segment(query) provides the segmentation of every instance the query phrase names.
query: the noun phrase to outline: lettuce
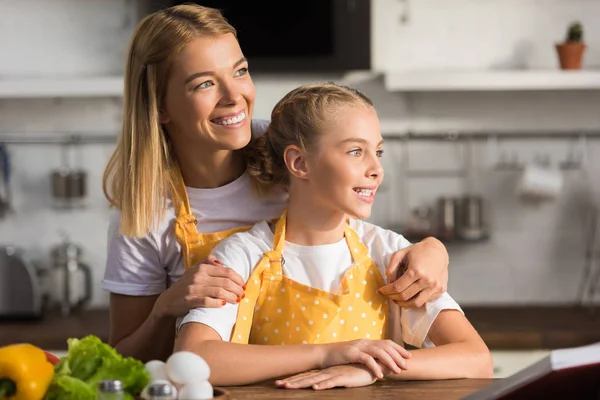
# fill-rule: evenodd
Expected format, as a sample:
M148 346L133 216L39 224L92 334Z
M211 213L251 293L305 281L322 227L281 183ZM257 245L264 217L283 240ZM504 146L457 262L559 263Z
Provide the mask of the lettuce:
M122 357L116 350L92 334L81 339L68 338L68 353L55 367L55 375L46 396L46 400L63 399L79 399L84 400L96 398L97 385L101 381L107 379L117 379L122 382L127 398L132 398L141 391L148 384L150 377L143 363L131 357Z

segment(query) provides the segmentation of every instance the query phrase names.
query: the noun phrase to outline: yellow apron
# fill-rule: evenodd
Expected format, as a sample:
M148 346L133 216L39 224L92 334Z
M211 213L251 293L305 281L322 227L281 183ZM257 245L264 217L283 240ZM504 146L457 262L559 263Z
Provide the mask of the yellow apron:
M274 250L266 252L248 280L245 299L240 303L235 326L231 338L231 342L273 345L340 342L362 338L373 339L380 339L388 337L388 301L376 291L386 283L377 266L368 254L368 250L353 230L347 224L344 235L351 252L354 264L347 270L340 284L339 293L332 293L301 284L286 277L282 270L282 252L285 241L286 211L277 222L274 237Z
M184 260L184 267L186 270L204 260L210 253L215 246L222 240L235 233L249 230L253 226L245 226L217 232L207 233L199 233L196 228L197 220L191 212L189 201L183 179L179 172L174 174L179 178L172 196L173 206L176 210L176 218L174 227L176 238L181 247Z

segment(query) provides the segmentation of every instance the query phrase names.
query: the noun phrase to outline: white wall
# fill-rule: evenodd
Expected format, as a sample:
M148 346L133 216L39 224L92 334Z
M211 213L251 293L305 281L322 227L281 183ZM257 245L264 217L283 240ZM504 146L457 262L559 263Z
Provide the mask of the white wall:
M488 198L493 238L485 244L449 246L451 257L450 293L462 304L566 303L574 301L583 263L583 219L595 187L600 187L598 161L586 163L587 177L581 170L566 174L566 189L556 201L536 206L521 203L513 193L519 173L491 170L484 143L474 143L473 177L470 187ZM377 70L456 67L483 68L503 66L556 68L552 50L553 42L564 35L564 27L574 17L588 23L584 26L590 47L586 67L600 64L594 44L600 39L600 33L592 23L600 14L600 5L590 0L409 0L408 24L398 23L402 1L374 0L374 62ZM387 133L390 126L429 132L497 130L506 131L576 129L600 129L599 92L436 93L404 95L385 91L381 77L360 74L345 77L316 75L294 77L254 76L257 89L256 117L267 118L274 103L291 88L308 81L331 79L355 85L374 99ZM0 0L0 77L76 75L107 75L121 72L123 56L136 19L137 7L133 0L56 0L52 2L37 0ZM47 264L49 248L60 241L59 231L63 230L84 247L86 260L93 266L96 284L93 306L107 305L107 295L98 287L104 268L108 208L100 190L101 174L114 145L89 145L80 147L81 166L90 172L90 194L86 208L69 212L51 208L49 172L61 164L61 148L56 146L11 145L15 213L0 222L0 242L20 245L41 262ZM80 100L0 100L0 133L44 134L55 135L59 132L117 134L121 118L120 101L112 99ZM403 178L400 144L389 141L386 157L386 189L379 196L372 221L389 226L399 226L403 213L419 204L432 203L441 194L462 194L468 187L463 178ZM460 168L462 147L448 143L415 142L410 145L410 169ZM517 155L521 161L531 160L536 152L548 152L556 159L563 159L576 142L568 140L507 141L502 148ZM585 152L588 160L600 154L600 141L589 141Z

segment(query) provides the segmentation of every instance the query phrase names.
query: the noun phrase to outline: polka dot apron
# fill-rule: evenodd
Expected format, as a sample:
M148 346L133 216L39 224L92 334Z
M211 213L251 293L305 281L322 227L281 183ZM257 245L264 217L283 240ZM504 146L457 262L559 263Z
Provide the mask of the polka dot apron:
M245 226L217 232L207 233L199 233L196 226L197 220L191 212L191 210L184 182L180 173L177 173L178 180L173 195L173 204L176 209L176 218L174 228L176 238L181 247L184 260L184 266L186 270L204 260L210 253L215 246L222 240L235 233L249 230L253 226Z
M388 302L376 291L386 282L374 262L369 256L368 250L353 230L347 224L344 235L351 252L354 264L347 270L341 282L339 293L331 293L301 284L288 278L283 274L282 265L284 261L282 254L285 241L286 211L276 224L273 250L265 252L262 259L252 273L247 283L246 296L239 305L237 319L231 338L231 342L275 345L338 342L362 338L373 339L382 339L388 336Z

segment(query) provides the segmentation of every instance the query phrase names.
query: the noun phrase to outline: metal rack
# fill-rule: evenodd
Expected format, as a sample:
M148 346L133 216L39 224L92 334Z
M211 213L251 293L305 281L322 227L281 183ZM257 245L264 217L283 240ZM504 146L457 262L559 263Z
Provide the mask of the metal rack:
M106 134L102 133L86 134L60 133L51 133L34 136L23 133L24 134L16 134L0 134L0 142L8 144L23 145L65 145L88 144L112 144L117 142L118 136L114 134Z

